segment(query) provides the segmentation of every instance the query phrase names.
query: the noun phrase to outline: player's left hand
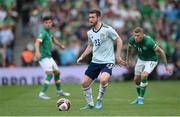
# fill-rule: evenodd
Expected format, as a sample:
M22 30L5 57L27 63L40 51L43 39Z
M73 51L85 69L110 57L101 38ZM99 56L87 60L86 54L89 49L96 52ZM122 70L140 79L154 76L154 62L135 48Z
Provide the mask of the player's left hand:
M120 65L124 65L125 67L126 63L124 60L123 61L121 57L116 57L116 63Z

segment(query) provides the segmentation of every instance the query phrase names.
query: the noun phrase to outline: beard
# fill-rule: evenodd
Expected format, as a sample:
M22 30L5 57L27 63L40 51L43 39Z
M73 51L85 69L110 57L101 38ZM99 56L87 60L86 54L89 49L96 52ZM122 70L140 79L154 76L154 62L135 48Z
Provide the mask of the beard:
M96 26L98 22L97 21L93 23L92 22L89 24L93 27L95 27Z

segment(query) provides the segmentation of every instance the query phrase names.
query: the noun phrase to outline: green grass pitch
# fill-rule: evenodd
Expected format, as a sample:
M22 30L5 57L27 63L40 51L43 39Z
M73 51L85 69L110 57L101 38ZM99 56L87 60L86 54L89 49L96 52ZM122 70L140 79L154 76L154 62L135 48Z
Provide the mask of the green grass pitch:
M42 86L0 86L0 116L127 116L125 115L132 116L155 116L153 115L160 116L180 116L180 81L150 81L148 87L145 97L145 105L130 105L130 102L136 97L136 93L135 86L133 82L121 82L119 83L111 82L104 96L103 101L103 110L97 110L95 109L83 111L78 109L85 104L85 101L80 84L63 84L63 89L71 93L71 97L67 97L69 98L72 104L69 111L58 111L56 107L56 102L59 98L55 94L55 86L51 85L49 89L47 94L53 98L49 100L40 100L37 96L41 87ZM93 96L95 101L98 91L98 83L94 83L92 86L93 90Z

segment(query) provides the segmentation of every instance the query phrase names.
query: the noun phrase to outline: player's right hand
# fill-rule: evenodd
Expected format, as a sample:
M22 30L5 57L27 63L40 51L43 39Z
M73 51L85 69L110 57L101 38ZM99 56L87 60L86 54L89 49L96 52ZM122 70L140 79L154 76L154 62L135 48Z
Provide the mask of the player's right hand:
M40 57L40 52L38 51L36 51L35 54L36 59L39 59Z
M82 64L82 62L83 58L81 57L80 56L77 60L77 64Z
M63 51L65 48L65 46L64 45L60 45L60 47Z

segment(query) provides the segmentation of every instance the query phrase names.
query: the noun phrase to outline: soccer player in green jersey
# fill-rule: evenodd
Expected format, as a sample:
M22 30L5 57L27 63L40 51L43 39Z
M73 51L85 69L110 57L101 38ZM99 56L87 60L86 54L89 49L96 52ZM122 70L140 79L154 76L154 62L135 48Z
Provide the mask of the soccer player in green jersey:
M129 38L129 43L127 48L127 52L126 61L127 66L129 66L130 62L131 49L133 46L138 53L138 58L137 62L135 66L135 71L134 82L135 80L138 96L131 104L144 104L144 96L146 88L148 84L148 83L147 79L149 74L151 73L158 63L158 53L162 59L165 66L167 72L171 72L173 70L167 65L167 61L165 53L155 42L150 36L144 34L143 29L139 27L136 27L133 31L133 36Z
M39 94L39 97L42 99L49 99L51 98L46 95L46 92L49 86L51 80L54 76L55 86L56 84L57 95L60 96L69 96L70 94L66 92L63 92L61 88L60 78L60 74L59 69L53 58L52 59L51 54L52 42L58 46L62 49L64 49L64 46L59 43L57 39L53 38L52 33L50 31L52 27L53 24L52 19L50 16L47 16L43 18L43 28L42 28L38 38L36 39L35 44L35 55L38 60L39 58L39 63L41 67L42 67L46 74L46 77L43 84L42 89Z

